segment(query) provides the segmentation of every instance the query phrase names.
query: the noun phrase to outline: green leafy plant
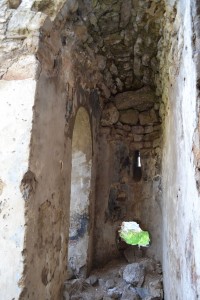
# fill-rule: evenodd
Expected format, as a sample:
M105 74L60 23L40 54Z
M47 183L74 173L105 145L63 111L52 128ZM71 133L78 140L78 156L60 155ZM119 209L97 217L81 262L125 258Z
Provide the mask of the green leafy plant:
M120 236L127 244L132 245L136 245L145 247L149 246L150 240L149 234L148 231L143 231L136 222L122 222L121 229L120 227L119 234Z

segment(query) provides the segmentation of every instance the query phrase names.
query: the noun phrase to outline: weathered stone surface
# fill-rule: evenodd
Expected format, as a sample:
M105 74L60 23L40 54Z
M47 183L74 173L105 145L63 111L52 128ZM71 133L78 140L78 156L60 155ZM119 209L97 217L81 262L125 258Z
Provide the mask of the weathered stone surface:
M149 133L153 132L154 128L151 124L150 126L145 126L144 129L144 133Z
M93 285L97 283L98 279L98 277L94 275L89 276L86 280L86 282L90 284L91 285Z
M150 125L154 123L158 122L158 118L154 110L152 109L153 110L143 112L142 111L139 115L140 124L143 125Z
M155 298L157 297L161 299L163 298L162 281L162 277L156 274L147 274L145 277L144 288L148 290L149 295L153 298Z
M137 290L133 290L135 289L128 287L130 288L126 287L123 291L122 296L120 299L123 300L140 300L140 298L136 291Z
M152 300L151 296L150 295L149 290L146 288L136 287L136 291L140 298L141 299L145 299Z
M135 134L143 134L144 132L144 127L142 126L132 126L132 133Z
M23 35L27 36L28 34L28 27L30 26L31 22L31 21L36 14L36 13L32 11L22 10L19 11L19 13L17 9L12 16L8 24L8 34L11 35L20 34L18 35ZM39 30L39 27L38 28Z
M105 285L107 289L110 289L114 287L115 285L115 283L113 279L109 279L107 280Z
M161 142L161 140L159 139L155 139L153 142L153 147L155 148L160 146Z
M115 102L115 104L118 110L123 110L131 108L141 111L144 111L152 108L154 105L155 96L151 89L147 87L146 87L136 91L130 91L122 93L120 93L116 95L114 100Z
M120 111L120 114L119 121L124 124L135 125L136 125L138 121L139 113L135 110L131 109L127 109L129 110Z
M22 1L23 0L10 0L8 1L9 7L9 8L14 9L18 8Z
M159 131L154 131L156 132L152 132L148 134L145 134L144 139L144 141L152 141L160 137L160 135Z
M103 70L102 71L105 69L106 65L106 57L105 57L101 55L97 55L96 57L97 61L97 63L99 70Z
M133 286L137 286L137 285L140 281L143 276L144 278L144 270L142 266L138 263L134 263L129 265L124 269L123 274L123 279L128 283L132 284Z
M131 130L131 126L127 125L123 125L123 130L127 132L130 132Z
M131 16L131 12L132 6L131 0L125 0L122 2L121 11L121 19L120 26L122 27L126 27L129 22Z
M149 66L150 60L150 55L148 54L144 54L144 56L142 58L142 64L145 66Z
M119 113L115 106L111 103L107 104L103 111L101 121L101 125L104 126L109 126L114 124L117 123L117 122L119 118Z
M120 296L121 298L122 292L117 288L115 287L111 289L108 289L108 293L107 291L108 296L114 299L119 299Z
M153 130L156 131L157 131L161 132L162 130L162 125L155 125L154 127L153 125Z
M26 55L28 56L23 56L18 59L18 61L13 63L7 71L5 75L2 77L6 80L19 80L31 78L35 79L38 75L39 67L39 63L37 59L32 55Z
M118 70L115 64L112 64L110 68L111 75L112 74L117 76L118 74Z
M143 144L145 143L141 142L132 142L130 145L130 149L136 151L134 150L139 150L143 148Z
M69 300L70 298L69 293L66 291L64 291L63 296L64 300Z
M135 135L132 137L134 137L134 141L137 142L141 142L144 138L144 136L142 135L133 134Z
M88 36L87 27L81 22L77 24L74 27L74 32L76 36L80 41L85 42L87 40Z
M144 141L143 144L143 148L149 149L147 148L152 148L152 142L150 141ZM153 143L154 143L154 142L153 141Z

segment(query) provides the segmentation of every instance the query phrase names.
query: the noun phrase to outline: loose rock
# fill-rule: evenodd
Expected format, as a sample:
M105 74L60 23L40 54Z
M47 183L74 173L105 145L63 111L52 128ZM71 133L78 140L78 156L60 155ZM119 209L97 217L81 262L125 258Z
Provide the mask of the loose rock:
M110 280L107 280L105 285L107 289L110 289L114 287L115 285L115 283L113 279L108 279Z
M137 285L140 281L143 276L144 278L144 268L138 263L134 263L129 265L124 269L123 275L123 279L128 283L132 284L133 286L137 286Z

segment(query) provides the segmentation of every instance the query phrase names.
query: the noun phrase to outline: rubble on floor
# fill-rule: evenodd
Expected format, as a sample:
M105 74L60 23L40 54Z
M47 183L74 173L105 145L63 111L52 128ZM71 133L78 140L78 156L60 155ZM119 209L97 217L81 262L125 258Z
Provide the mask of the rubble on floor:
M162 274L161 265L152 259L144 257L135 257L130 255L131 251L130 249L129 252L126 256L127 262L123 259L112 261L102 268L100 269L93 270L88 278L78 278L65 281L64 290L64 300L110 300L114 299L129 300L159 300L163 299Z

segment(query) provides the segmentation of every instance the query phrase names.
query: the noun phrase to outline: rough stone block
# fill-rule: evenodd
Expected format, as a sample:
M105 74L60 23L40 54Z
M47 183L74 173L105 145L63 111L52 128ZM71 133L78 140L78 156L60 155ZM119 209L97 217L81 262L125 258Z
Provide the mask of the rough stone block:
M158 111L160 107L160 104L159 103L155 103L154 106L154 110Z
M145 133L149 133L153 132L154 128L151 124L150 126L145 126L144 131Z
M150 125L154 123L157 123L158 121L157 115L156 114L154 110L152 109L153 110L143 112L142 111L139 115L140 124L143 125Z
M145 66L149 66L150 62L150 55L148 54L144 54L142 58L142 64Z
M154 131L156 132L152 132L148 134L144 135L144 141L153 141L158 138L159 138L160 134L159 131Z
M112 75L116 75L117 77L118 73L118 70L115 64L112 64L110 68L110 71Z
M132 142L130 145L130 149L136 151L134 150L139 150L143 148L143 143L141 142Z
M162 125L154 125L153 127L153 131L160 131L161 133L162 129Z
M144 127L142 126L132 126L132 133L135 134L143 134L144 132Z
M141 300L142 299L152 299L148 297L150 297L150 295L149 290L145 288L137 287L136 286L136 290Z
M120 27L126 27L129 22L131 16L131 12L132 6L131 0L125 0L122 2L121 11L121 18Z
M97 55L96 57L97 63L99 70L103 71L105 69L106 65L106 57L105 57L101 55Z
M161 140L159 138L153 141L153 148L159 147L161 143Z
M39 63L35 56L31 55L27 55L27 56L20 57L16 63L15 61L7 71L3 78L6 80L20 80L24 79L33 78L33 79L37 76L39 65Z
M89 285L93 285L96 284L98 280L97 276L93 275L89 276L86 280L86 283L91 284Z
M149 109L153 108L154 104L155 96L154 92L148 87L144 87L136 91L129 91L122 93L117 94L114 99L115 103L116 106L118 110L123 110L131 108L141 111L149 110Z
M138 121L138 117L139 115L138 111L131 109L127 109L129 110L120 111L120 114L119 121L124 124L135 125L136 125Z
M69 300L70 298L69 293L66 291L64 291L63 296L64 300Z
M124 269L123 275L123 279L128 283L132 284L133 286L137 286L137 285L141 280L141 278L144 278L144 268L138 263L134 263L129 265Z
M136 135L135 133L134 137L134 141L137 142L141 142L145 136L141 135Z
M101 127L100 130L100 135L109 135L111 130L111 128L109 127Z
M145 288L148 290L149 294L152 298L156 298L157 297L161 299L163 298L162 281L162 276L160 275L151 274L147 274L145 278L144 287Z
M119 299L121 297L122 293L120 290L115 287L116 288L109 289L107 293L109 297L110 297L114 299Z
M102 126L110 126L116 123L117 123L117 122L119 118L119 113L115 106L112 103L108 103L104 109L102 114L101 123Z
M30 25L31 21L35 15L36 13L32 11L22 10L20 11L16 10L12 16L8 24L8 33L9 35L14 34L20 34L27 35L28 31L28 26Z
M84 43L87 40L88 36L87 28L84 24L80 23L81 24L76 24L76 26L74 26L74 32L77 38Z
M152 148L152 142L148 141L144 141L146 142L143 142L143 148Z
M10 9L14 9L19 8L17 7L21 4L22 0L10 0L8 1L9 7Z
M123 131L125 130L120 129L116 129L115 133L116 131L116 134L118 134L122 136L128 135L126 134L128 133Z
M123 125L123 130L127 132L130 132L131 130L131 126L127 125Z
M139 300L140 298L137 293L136 290L135 290L132 288L125 287L122 294L121 300L130 300L128 299L133 300Z
M114 280L113 279L109 279L107 280L105 285L107 289L111 289L114 288L115 284Z

